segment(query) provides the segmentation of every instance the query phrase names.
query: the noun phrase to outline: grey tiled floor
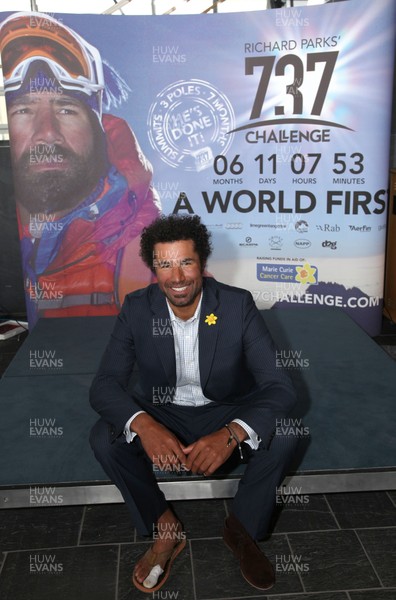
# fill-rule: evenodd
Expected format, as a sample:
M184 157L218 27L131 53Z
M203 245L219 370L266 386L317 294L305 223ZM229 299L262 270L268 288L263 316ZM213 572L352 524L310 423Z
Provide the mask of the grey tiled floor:
M146 598L189 600L263 598L293 600L396 600L396 492L370 492L365 493L313 495L307 501L284 505L270 539L259 544L275 565L277 583L269 592L261 592L249 586L241 576L236 561L221 539L222 523L229 509L229 501L218 500L173 502L173 507L185 524L188 540L186 549L175 562L170 579L160 592L143 595L130 584L133 565L150 543L137 537L123 504L71 507L59 507L6 510L1 513L0 546L3 556L0 578L0 599L5 600L120 600Z
M230 501L223 500L174 502L172 506L186 527L188 544L174 565L170 579L158 593L142 594L129 582L136 558L148 547L148 542L138 537L130 522L125 506L121 504L71 507L54 507L4 510L0 512L0 600L137 600L141 598L189 600L222 600L256 598L271 600L396 600L396 491L341 494L312 495L285 505L277 515L272 536L260 544L275 566L277 583L269 592L261 592L249 586L241 576L236 561L221 539L222 523L230 508ZM377 340L396 359L396 336L384 336ZM9 359L15 349L10 343Z

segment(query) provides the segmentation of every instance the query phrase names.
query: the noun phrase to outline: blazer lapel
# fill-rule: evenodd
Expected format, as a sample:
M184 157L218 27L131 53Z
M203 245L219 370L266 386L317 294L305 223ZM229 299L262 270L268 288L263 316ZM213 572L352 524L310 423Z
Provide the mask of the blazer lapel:
M203 391L209 377L216 348L219 328L225 325L221 321L221 317L216 285L215 281L206 277L205 282L200 316L199 331L199 359L201 386ZM213 314L217 319L210 319ZM208 323L215 320L213 324Z
M151 309L153 314L152 319L152 328L153 342L156 349L157 355L163 367L170 385L175 387L176 383L176 365L173 332L170 317L164 294L160 291L158 287L154 287L153 296L151 304Z

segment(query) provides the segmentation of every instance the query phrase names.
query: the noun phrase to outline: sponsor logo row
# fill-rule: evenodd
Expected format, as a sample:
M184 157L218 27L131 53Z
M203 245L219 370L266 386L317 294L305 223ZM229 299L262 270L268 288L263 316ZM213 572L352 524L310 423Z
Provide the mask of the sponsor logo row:
M279 251L283 249L284 242L284 238L280 236L275 235L268 238L268 245L270 250L275 251ZM309 248L312 246L312 242L308 239L300 238L294 241L294 245L296 248L304 250ZM244 241L239 243L239 247L255 247L259 246L259 244L248 235L244 240ZM337 250L337 240L324 240L319 242L323 248L327 248L333 250ZM261 242L260 246L264 246Z
M374 226L368 225L357 225L348 223L340 225L335 223L320 223L310 224L305 220L291 221L285 221L283 220L275 223L250 223L248 227L258 229L270 229L282 231L294 231L300 234L316 231L335 234L342 232L368 233L376 231L381 231L386 229L386 223ZM223 228L227 229L240 230L244 228L244 224L240 222L231 222L227 223L209 224L208 228L215 229Z

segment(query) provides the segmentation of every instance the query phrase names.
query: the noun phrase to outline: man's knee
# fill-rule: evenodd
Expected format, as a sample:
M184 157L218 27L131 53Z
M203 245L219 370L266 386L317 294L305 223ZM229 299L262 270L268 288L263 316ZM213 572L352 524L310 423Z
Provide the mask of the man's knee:
M96 458L102 465L108 464L111 465L115 463L124 462L126 459L129 463L135 457L139 457L142 453L140 449L139 439L131 443L127 443L123 433L117 439L112 438L110 431L110 425L101 419L92 427L89 439L90 444Z
M295 454L299 443L299 438L293 435L282 435L282 436L274 434L274 435L270 442L267 446L260 445L258 450L250 452L251 457L257 456L258 463L262 461L265 463L269 461L273 465L281 465L289 463Z
M290 462L295 454L300 441L298 437L293 434L283 435L279 435L275 434L273 438L269 447L269 451L273 458L275 460L281 464Z

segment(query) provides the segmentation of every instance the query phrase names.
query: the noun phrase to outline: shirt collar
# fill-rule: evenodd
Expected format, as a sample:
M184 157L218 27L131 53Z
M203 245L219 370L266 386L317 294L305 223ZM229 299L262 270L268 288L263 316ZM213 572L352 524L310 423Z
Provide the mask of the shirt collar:
M201 309L203 294L203 289L202 289L200 298L196 309L193 316L189 319L185 321L181 319L175 315L167 298L166 297L166 301L168 308L171 321L172 322L186 323L190 323L194 321L195 319L199 319Z

